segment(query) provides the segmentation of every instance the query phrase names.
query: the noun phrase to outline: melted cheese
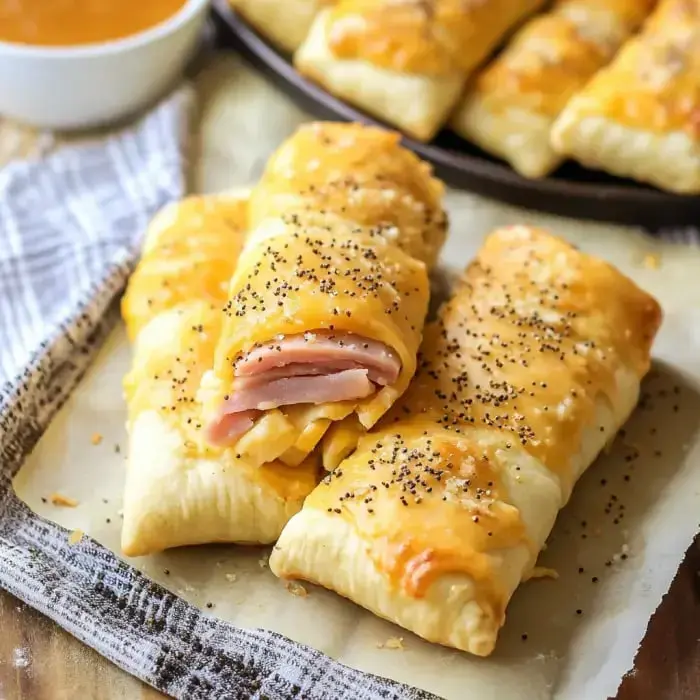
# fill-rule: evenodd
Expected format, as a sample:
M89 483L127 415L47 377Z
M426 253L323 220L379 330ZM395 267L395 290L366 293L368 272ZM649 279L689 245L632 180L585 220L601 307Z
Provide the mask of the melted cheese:
M623 125L657 133L684 131L694 140L700 137L700 3L695 0L664 0L646 24L642 33L626 45L608 68L600 72L575 100L579 117L596 116L607 117Z
M220 308L225 301L230 280L243 244L242 228L246 223L247 211L245 200L222 195L209 197L192 197L165 208L153 220L143 247L142 259L130 280L128 289L122 301L122 311L130 339L134 340L140 329L149 321L161 313L193 300Z
M377 66L400 72L437 76L469 72L492 50L499 39L514 23L544 3L534 0L429 0L425 2L406 0L397 2L370 0L346 0L340 2L331 10L326 27L329 45L335 57L343 59L363 59Z
M490 599L487 607L498 620L504 612L503 593L488 585L494 574L488 552L492 549L508 548L529 543L518 509L510 505L500 474L503 463L496 444L468 441L456 434L434 429L434 425L417 421L397 426L396 430L365 438L357 452L326 478L308 498L306 506L333 513L349 521L363 539L372 544L368 549L377 568L385 573L391 585L413 597L422 598L436 579L448 573L467 573Z
M442 205L445 185L431 175L430 166L399 145L400 137L394 132L340 124L325 123L309 125L298 130L293 137L281 145L268 161L263 177L251 193L250 208L251 230L267 219L291 218L310 228L332 226L335 233L345 236L358 226L372 228L378 241L396 246L429 267L434 265L446 236L447 220Z
M393 420L402 420L409 415L427 416L458 433L462 424L491 428L509 436L508 445L521 446L558 475L568 489L577 475L572 460L586 427L590 426L600 396L614 406L619 389L615 375L620 366L631 367L641 377L649 368L649 348L661 318L658 304L607 263L579 253L563 241L526 227L511 227L489 237L462 280L462 288L442 310L438 321L426 329L419 370L409 391L392 413Z
M627 0L623 2L607 2L603 5L600 0L567 0L556 4L551 12L534 19L521 30L507 48L478 78L475 91L488 100L490 109L526 108L555 118L573 94L580 89L600 68L606 64L625 39L637 28L651 8L650 0Z

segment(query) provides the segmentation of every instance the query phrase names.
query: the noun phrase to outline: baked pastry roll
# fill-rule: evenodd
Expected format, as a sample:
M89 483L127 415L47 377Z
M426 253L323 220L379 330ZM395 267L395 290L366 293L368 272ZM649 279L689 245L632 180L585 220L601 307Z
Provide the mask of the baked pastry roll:
M662 0L638 36L628 42L609 66L597 74L583 90L570 101L554 125L551 142L561 154L572 157L587 166L650 183L664 189L680 193L700 193L700 134L697 117L700 106L700 3L696 0Z
M467 77L494 49L506 32L527 15L543 5L543 0L483 0L474 3L461 0L430 0L424 2L381 0L341 0L318 14L306 39L295 54L294 61L298 70L339 97L350 102L417 139L429 141L442 126L458 99Z
M292 53L300 46L307 34L314 18L321 8L333 4L334 0L229 0L231 6L245 18L255 29L285 52Z
M127 556L138 556L176 546L214 542L272 543L318 479L313 464L292 469L280 463L259 468L244 461L232 450L207 445L196 395L202 373L212 365L216 343L220 334L228 285L242 246L247 220L246 199L225 195L189 198L165 208L154 219L146 235L143 256L128 285L122 308L129 335L134 342L132 367L124 382L128 413L129 450L124 498L122 549Z
M531 20L517 33L503 52L479 74L471 84L451 120L451 126L459 134L487 151L508 161L515 170L527 177L536 178L545 176L559 165L563 158L550 144L550 134L553 123L573 94L579 91L598 70L608 63L618 49L641 24L652 9L653 0L559 0L549 12Z
M306 579L331 589L428 640L484 656L492 653L510 596L532 570L559 511L569 498L573 485L625 421L637 402L640 380L650 367L650 347L662 315L656 301L610 265L581 253L563 241L540 230L517 225L491 233L436 322L426 329L419 370L410 389L376 430L362 437L357 449L309 495L302 510L289 521L272 553L269 566L278 577Z
M232 445L251 462L262 463L279 458L290 465L299 464L317 444L330 424L354 413L368 430L406 389L414 373L429 297L428 270L445 239L446 219L442 206L443 185L432 177L429 166L399 145L399 134L353 124L320 123L303 126L272 157L250 200L250 234L231 282L223 330L215 354L213 370L203 377L201 394L211 442Z
M129 339L133 342L143 327L162 313L181 306L188 300L206 301L212 305L221 304L225 301L228 285L242 247L247 219L247 194L224 194L204 196L191 196L177 203L166 206L152 219L143 241L140 263L132 275L122 302L122 315L125 322Z

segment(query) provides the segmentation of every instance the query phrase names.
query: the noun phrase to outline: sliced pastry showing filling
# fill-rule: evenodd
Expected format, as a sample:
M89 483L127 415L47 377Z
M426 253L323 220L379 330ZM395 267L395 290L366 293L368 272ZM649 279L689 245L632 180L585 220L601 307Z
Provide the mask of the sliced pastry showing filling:
M304 498L317 483L317 471L311 463L293 469L279 462L260 467L245 460L233 449L209 445L196 395L203 372L213 365L215 348L221 332L229 282L241 250L247 225L247 199L226 194L202 197L192 197L166 207L154 219L146 235L142 259L133 274L122 303L122 311L133 346L132 366L123 383L128 410L129 449L124 497L122 548L127 556L139 556L177 546L215 542L269 543L275 541L288 519L299 510Z
M298 464L310 453L332 423L354 414L364 429L370 429L406 389L413 375L428 304L429 290L428 272L444 240L447 221L442 206L443 185L432 177L429 167L400 145L398 134L354 124L323 123L303 126L273 156L250 201L250 232L230 286L224 326L216 351L213 369L203 377L200 397L204 403L208 437L216 445L232 445L251 462L264 463L278 458L290 465Z
M332 5L335 0L228 0L231 6L262 35L283 51L293 53L303 42L316 15L322 8Z
M552 144L560 154L574 158L587 166L652 184L663 189L683 194L697 194L700 190L700 124L698 117L700 106L700 2L696 0L662 0L639 34L629 41L607 68L603 69L567 105L552 128Z
M516 588L532 571L560 508L567 502L576 481L623 424L638 401L640 381L650 367L650 348L662 317L657 302L609 264L581 253L569 244L541 230L516 225L491 234L436 321L426 328L419 369L410 389L372 432L362 437L356 451L322 481L285 528L270 558L270 569L279 577L304 579L327 587L428 640L486 657L493 651L508 603Z
M502 53L472 81L451 120L451 126L457 133L489 152L508 161L516 171L527 177L536 178L546 176L565 159L551 147L550 136L552 125L571 97L582 88L596 72L610 61L619 48L642 23L652 9L655 0L558 0L550 11L531 20L516 34Z
M429 141L442 126L458 99L468 75L493 51L500 40L514 25L544 4L543 0L341 0L318 14L306 39L295 54L294 61L298 70L331 92L417 139Z

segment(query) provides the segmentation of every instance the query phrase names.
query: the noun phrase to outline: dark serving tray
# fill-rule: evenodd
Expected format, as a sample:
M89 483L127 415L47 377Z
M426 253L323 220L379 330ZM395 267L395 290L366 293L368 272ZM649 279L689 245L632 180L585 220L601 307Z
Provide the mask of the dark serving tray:
M448 131L442 131L433 142L426 144L404 136L404 144L432 164L438 175L451 185L515 205L575 218L636 225L652 230L664 227L696 225L700 222L700 197L675 195L628 180L613 177L601 172L587 169L568 161L551 176L540 180L532 180L522 177L503 162L487 154ZM383 126L387 125L335 97L297 72L287 56L281 53L233 11L226 0L213 0L214 15L219 36L219 46L235 48L259 68L305 110L323 119L354 121Z

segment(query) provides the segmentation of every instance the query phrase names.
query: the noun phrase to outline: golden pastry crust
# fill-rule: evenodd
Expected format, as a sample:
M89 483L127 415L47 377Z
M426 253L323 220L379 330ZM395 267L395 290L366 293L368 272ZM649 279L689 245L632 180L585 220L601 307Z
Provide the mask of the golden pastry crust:
M694 0L663 0L645 25L641 34L628 42L609 66L598 73L582 91L571 100L553 127L552 144L561 154L570 156L589 166L650 183L665 189L682 193L700 193L700 133L698 115L700 108L700 4Z
M486 238L474 264L470 265L453 299L441 311L441 322L428 328L421 353L425 360L409 392L387 420L398 419L417 412L440 423L465 415L471 423L502 431L560 477L567 498L582 469L570 447L582 443L581 435L596 412L595 402L602 397L615 416L623 416L630 400L619 391L620 369L641 379L650 367L650 347L662 317L658 303L608 263L578 251L563 240L534 228L515 226L499 230Z
M214 378L220 385L219 395L210 398L215 407L222 403L224 394L230 393L234 377L234 363L254 348L274 343L277 336L296 335L317 330L351 333L383 343L397 353L401 362L401 374L397 381L358 403L355 409L369 429L407 387L415 370L416 357L428 304L429 284L425 266L394 246L377 244L376 237L357 232L341 239L333 233L319 231L309 234L308 229L288 225L286 233L265 240L263 245L254 244L257 231L251 233L253 245L243 254L231 284L223 332L215 353ZM351 268L351 276L337 272Z
M662 316L657 302L611 266L579 252L565 242L534 228L510 227L489 235L475 262L469 266L451 301L442 308L438 320L427 328L416 379L376 430L362 438L356 450L309 495L302 510L285 528L269 562L276 576L313 580L428 639L483 656L492 652L511 595L532 569L560 508L567 502L574 483L616 433L636 404L640 380L650 367L650 347Z
M366 61L378 67L397 72L436 76L460 73L466 76L493 50L503 35L523 17L539 8L544 3L531 0L407 0L401 2L376 0L340 0L328 13L325 26L329 48L338 59Z
M222 310L227 294L228 283L242 246L247 225L247 200L230 194L190 198L164 208L154 219L145 238L143 257L131 279L121 306L134 346L132 366L123 383L128 410L129 451L124 500L122 548L126 555L137 556L176 546L213 542L242 542L267 543L275 540L290 516L296 512L317 480L317 471L311 463L293 470L278 462L258 469L240 458L235 451L211 447L204 438L201 407L196 397L202 374L212 363L224 316Z
M415 358L420 342L429 297L428 266L435 261L445 236L446 219L441 200L444 186L432 177L429 167L399 145L398 134L358 125L324 123L304 126L272 157L258 186L252 191L250 209L251 232L231 283L223 332L216 350L213 370L202 379L202 394L208 420L214 420L233 384L235 361L253 348L266 346L279 337L316 331L347 332L386 344L402 361L398 379L361 400L313 405L294 405L275 410L282 438L265 446L265 453L297 465L315 446L331 423L355 413L365 428L371 427L406 389L415 370ZM250 459L260 453L255 431L239 439L239 450Z
M553 123L571 97L583 87L594 74L608 62L623 43L641 24L652 9L653 0L560 0L551 11L532 20L516 34L506 48L471 84L450 123L457 133L488 151L507 160L517 171L528 177L542 177L552 171L563 159L550 145L550 134Z
M225 301L229 281L243 245L241 226L245 227L247 212L245 201L240 197L224 193L207 197L189 197L176 205L164 207L152 220L143 243L141 261L131 277L128 288L122 300L122 315L126 323L129 337L132 342L142 327L159 314L194 299L220 305Z
M469 428L461 435L437 427L434 423L415 421L364 436L357 451L309 496L302 510L286 526L270 558L270 569L285 579L302 579L322 585L432 642L443 644L484 656L492 652L507 602L533 558L535 543L544 540L553 523L562 495L556 477L523 451L493 442L493 432ZM489 497L475 489L490 491Z
M542 0L441 0L396 2L368 0L342 0L333 7L319 13L306 39L295 55L295 65L299 71L333 93L420 140L430 140L444 123L457 100L468 74L493 50L503 35L520 20L543 5Z
M435 265L447 233L447 218L443 206L444 184L432 175L431 166L403 147L396 133L375 128L325 122L303 126L270 157L260 181L251 192L250 205L251 229L258 227L267 219L274 219L291 213L307 227L326 227L330 224L341 229L358 226L373 228L379 236L425 264L430 269Z
M293 53L303 41L306 36L316 14L324 7L333 4L334 0L229 0L232 7L238 12L258 31L285 52Z

